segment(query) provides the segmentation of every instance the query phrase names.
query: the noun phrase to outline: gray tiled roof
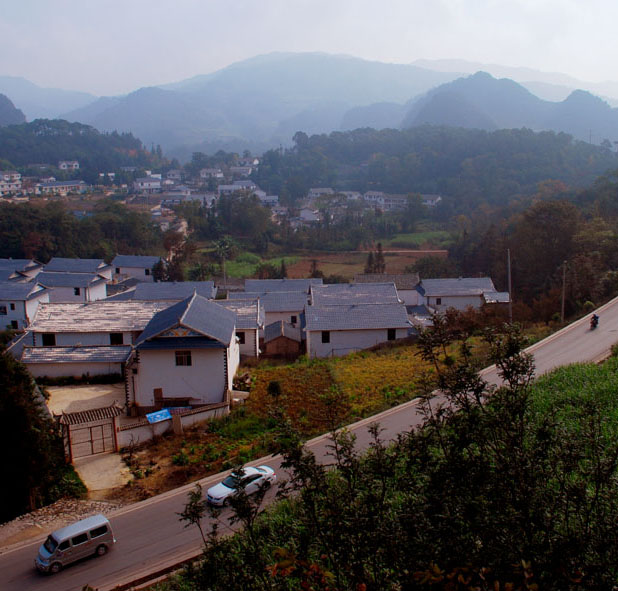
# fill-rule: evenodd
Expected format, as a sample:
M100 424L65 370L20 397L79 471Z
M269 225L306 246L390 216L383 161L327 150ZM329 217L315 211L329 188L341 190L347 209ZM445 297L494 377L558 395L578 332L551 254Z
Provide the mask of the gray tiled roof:
M41 267L41 263L39 263L31 259L12 259L0 259L0 270L22 271L27 270L34 268Z
M406 328L410 326L404 304L355 304L353 305L307 306L305 310L306 326L306 331L338 330L356 330L394 328Z
M487 303L509 303L510 297L508 292L484 292L484 298Z
M51 272L43 271L38 274L36 278L37 282L46 287L88 287L108 280L98 274L65 272Z
M313 305L369 304L377 304L400 303L394 283L351 283L347 284L331 284L311 287L311 300Z
M354 283L394 283L398 290L412 290L417 286L420 280L418 273L392 274L386 274L373 273L369 274L356 274L354 277Z
M295 341L299 342L302 340L301 329L287 322L280 320L267 325L264 330L264 342L267 343L272 341L282 336Z
M137 340L138 344L155 337L165 331L176 327L181 326L229 345L235 330L236 314L233 312L199 295L195 294L169 307L156 314L151 320Z
M161 257L155 256L129 255L116 255L112 262L112 266L117 267L124 267L151 268L160 261Z
M239 292L232 292L228 293L228 299L234 301L260 298L260 303L266 313L285 312L301 312L304 308L308 301L308 296L306 292L302 291L292 291L290 292L277 292L261 293Z
M256 330L264 326L264 310L259 304L259 300L220 300L216 303L232 311L236 314L236 329L246 330L251 329Z
M36 332L117 332L142 331L155 314L169 306L168 302L140 302L130 301L110 302L103 300L86 303L41 303L29 330Z
M97 273L110 266L101 259L89 259L69 258L53 257L45 266L45 271L81 273Z
M58 363L123 363L127 361L131 353L132 348L129 344L128 346L67 346L45 347L24 347L21 358L22 362L27 364Z
M47 292L46 288L40 289L38 283L25 283L13 281L2 281L0 284L0 300L5 301L11 300L18 301L25 301L41 295Z
M303 291L308 292L310 285L321 285L323 282L321 278L310 278L306 279L245 279L245 288L246 292L253 292L262 293L278 291Z
M136 286L132 299L147 301L164 300L177 301L184 300L195 292L199 295L208 299L214 299L216 292L213 281L208 281L194 282L188 281L186 282L163 282L141 283Z
M110 406L101 408L72 412L68 413L62 412L62 414L56 416L61 424L72 425L77 425L115 417L124 413L124 407L119 405L115 400Z
M491 278L487 277L472 278L464 277L462 278L423 279L418 286L418 291L425 296L457 296L480 295L486 292L495 292L496 290Z

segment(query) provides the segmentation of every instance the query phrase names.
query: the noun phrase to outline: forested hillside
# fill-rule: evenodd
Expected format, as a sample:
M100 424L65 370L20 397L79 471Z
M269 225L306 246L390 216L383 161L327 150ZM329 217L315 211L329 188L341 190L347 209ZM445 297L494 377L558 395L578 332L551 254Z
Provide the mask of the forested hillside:
M32 122L0 128L0 159L9 163L14 167L25 167L29 164L38 163L50 164L54 166L61 160L79 160L81 177L101 171L115 171L122 165L145 166L152 162L152 155L145 150L140 140L129 133L101 133L92 127L62 120L53 120L39 119Z
M417 192L442 194L449 213L466 211L483 203L504 204L513 198L532 194L541 180L556 179L574 187L583 187L592 183L597 177L618 164L617 155L609 149L574 140L569 135L550 132L536 133L527 129L502 130L493 132L434 126L423 126L402 131L387 129L379 131L367 129L310 136L300 132L294 136L295 146L288 150L271 150L265 153L255 180L264 190L281 195L283 199L292 202L304 196L310 187L331 186L341 190L375 190L401 194Z

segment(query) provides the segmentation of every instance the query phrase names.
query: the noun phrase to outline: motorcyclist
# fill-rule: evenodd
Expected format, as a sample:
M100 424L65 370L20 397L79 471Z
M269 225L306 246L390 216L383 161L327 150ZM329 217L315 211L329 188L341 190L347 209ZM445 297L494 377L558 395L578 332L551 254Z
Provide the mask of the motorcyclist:
M590 322L591 328L595 328L598 326L599 322L599 316L595 313L594 313L591 318Z

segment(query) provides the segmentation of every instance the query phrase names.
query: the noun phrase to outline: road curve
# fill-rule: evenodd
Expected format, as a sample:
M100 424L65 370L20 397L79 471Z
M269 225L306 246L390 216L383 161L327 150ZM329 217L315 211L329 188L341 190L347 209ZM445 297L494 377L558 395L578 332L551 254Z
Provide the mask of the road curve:
M44 576L35 571L33 560L43 538L0 550L0 590L5 591L80 591L87 584L101 591L105 591L177 563L198 553L202 544L196 527L185 528L176 515L182 510L188 493L196 484L192 483L119 510L110 516L118 543L106 557L89 559L74 565L54 576ZM618 341L618 297L597 310L601 325L594 331L589 330L589 315L527 349L534 355L537 376L560 366L578 362L598 361L607 355L612 345ZM421 422L416 401L411 401L349 426L349 430L355 433L359 447L365 447L369 441L368 425L378 421L383 429L382 438L389 440ZM320 436L308 442L307 446L321 459L325 459L328 451L329 436ZM251 465L266 463L281 473L281 457L268 457L255 461ZM497 382L496 368L490 367L480 373L490 382ZM221 474L200 480L204 490L221 479Z

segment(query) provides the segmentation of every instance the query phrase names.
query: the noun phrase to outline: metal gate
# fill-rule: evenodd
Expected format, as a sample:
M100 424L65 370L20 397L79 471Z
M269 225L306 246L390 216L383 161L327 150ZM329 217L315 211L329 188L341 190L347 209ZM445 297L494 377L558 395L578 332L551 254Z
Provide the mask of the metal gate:
M71 457L74 459L81 457L108 452L115 451L113 420L97 425L76 425L70 427L70 433Z

